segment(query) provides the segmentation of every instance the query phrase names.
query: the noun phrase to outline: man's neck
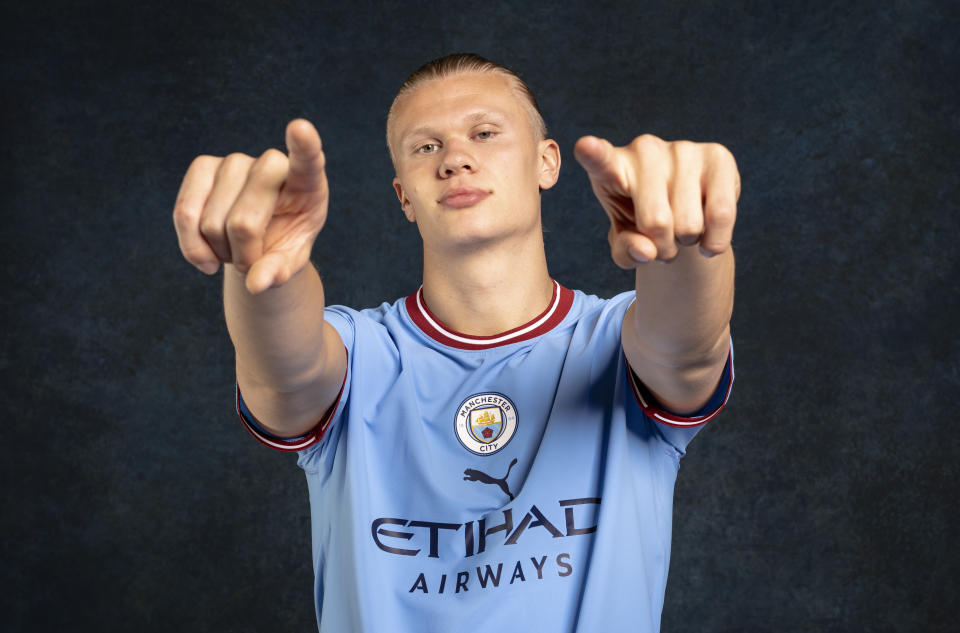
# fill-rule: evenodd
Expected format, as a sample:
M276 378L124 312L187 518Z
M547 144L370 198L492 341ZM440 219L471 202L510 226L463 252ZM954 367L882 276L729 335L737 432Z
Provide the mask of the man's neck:
M506 242L452 257L425 250L423 296L427 307L446 327L464 334L479 336L495 335L518 327L534 319L548 307L554 288L553 281L548 273L542 237L539 233L534 240L524 240L521 244Z

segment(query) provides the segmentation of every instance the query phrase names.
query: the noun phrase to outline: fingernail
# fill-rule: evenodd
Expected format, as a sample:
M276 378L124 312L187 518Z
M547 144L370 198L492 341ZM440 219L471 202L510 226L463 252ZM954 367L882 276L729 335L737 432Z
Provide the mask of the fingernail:
M702 255L707 258L711 258L715 256L717 254L716 253L709 251L705 249L701 246L698 246L699 250L701 254Z
M628 247L628 252L632 259L640 263L645 263L650 262L648 258L638 251L637 251L630 247Z
M199 266L199 269L204 273L208 275L214 274L219 268L219 262L208 262Z

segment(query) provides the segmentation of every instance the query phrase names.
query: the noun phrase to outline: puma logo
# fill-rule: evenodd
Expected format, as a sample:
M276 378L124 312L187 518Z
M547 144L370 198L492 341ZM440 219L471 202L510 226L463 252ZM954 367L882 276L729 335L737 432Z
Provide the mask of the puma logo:
M484 472L470 468L465 469L463 479L466 481L479 481L485 484L496 484L508 495L511 501L514 500L514 496L511 492L507 483L507 479L513 466L518 462L515 457L510 463L507 472L503 478L494 478Z

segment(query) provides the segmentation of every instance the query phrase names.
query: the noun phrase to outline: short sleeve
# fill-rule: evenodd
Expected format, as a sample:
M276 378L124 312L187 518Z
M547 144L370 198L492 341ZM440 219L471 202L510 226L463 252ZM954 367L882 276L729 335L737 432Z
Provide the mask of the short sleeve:
M731 337L728 357L722 374L716 389L710 399L700 410L688 415L680 415L667 409L660 405L642 382L627 364L627 370L634 395L644 415L654 423L663 439L683 454L686 446L700 428L719 414L726 404L730 395L734 378L734 355Z
M238 384L236 388L236 406L239 417L244 426L256 440L268 447L284 452L297 452L308 448L320 442L323 438L339 407L347 380L346 371L344 379L336 399L312 429L306 433L295 437L282 437L269 433L259 424L244 402Z
M344 344L347 356L347 369L339 392L335 400L313 428L306 433L295 437L281 437L268 432L258 422L245 403L238 385L236 385L236 411L243 425L257 441L270 448L284 452L300 452L321 442L331 424L336 417L348 385L351 346L354 340L354 329L353 322L346 310L340 310L338 305L324 309L324 319L335 328Z

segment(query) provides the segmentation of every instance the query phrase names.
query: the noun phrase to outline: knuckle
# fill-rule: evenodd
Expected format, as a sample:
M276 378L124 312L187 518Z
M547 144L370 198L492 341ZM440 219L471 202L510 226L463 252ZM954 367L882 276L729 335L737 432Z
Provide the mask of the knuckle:
M207 238L219 238L223 236L224 232L224 227L223 223L219 223L211 220L202 220L200 223L200 233Z
M227 220L225 229L227 234L233 239L247 240L256 236L259 232L259 228L252 218L242 215L232 215Z
M652 160L656 160L662 152L664 141L658 137L651 134L644 134L635 138L630 144L630 148L634 154L640 158L641 162Z
M279 164L287 163L288 158L284 153L275 148L269 148L260 155L259 162L275 167Z
M643 233L653 241L658 244L663 244L672 243L674 238L673 233L666 227L652 227L644 229Z
M178 231L187 230L197 223L198 214L192 205L187 204L182 201L178 201L175 205L173 213L173 219L175 227Z
M646 230L660 233L664 233L672 227L673 223L672 213L669 208L659 207L650 210L643 220L643 225Z
M194 165L210 165L214 163L220 162L220 156L212 156L209 154L199 154L194 158L192 163L189 164Z
M238 152L234 152L226 156L223 160L224 167L231 168L235 166L239 166L248 164L254 160L253 158L246 154Z
M674 228L677 233L698 233L703 230L704 222L704 213L700 207L691 206L686 208L684 213L678 213L674 220Z
M636 149L647 150L657 150L663 145L663 140L652 134L646 133L648 134L643 134L634 138L630 145Z
M210 171L215 171L223 160L221 157L209 155L199 155L194 158L187 171L199 171L203 172Z
M283 177L288 169L289 160L282 152L274 148L267 150L255 161L250 169L251 176L257 178L266 178L270 179Z
M680 140L670 143L670 151L673 156L677 158L691 156L700 151L697 143L687 140Z
M698 225L694 223L678 225L674 232L676 240L683 245L690 245L697 242L702 233L702 225Z
M716 199L714 200L709 200L706 204L705 212L711 225L727 225L733 223L736 215L736 204L732 200L724 199Z
M728 160L735 163L735 159L731 151L722 144L714 142L705 143L705 150L712 158L722 160Z

